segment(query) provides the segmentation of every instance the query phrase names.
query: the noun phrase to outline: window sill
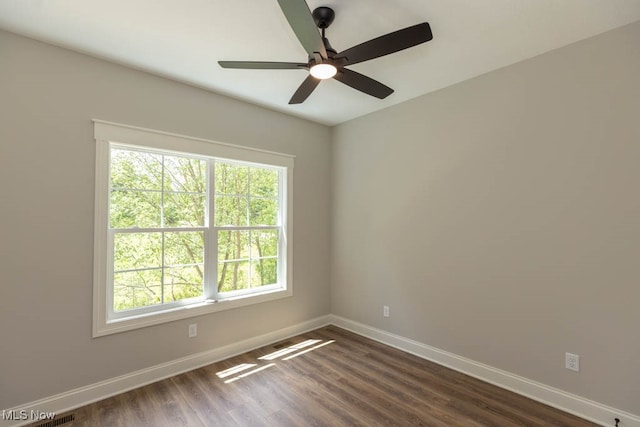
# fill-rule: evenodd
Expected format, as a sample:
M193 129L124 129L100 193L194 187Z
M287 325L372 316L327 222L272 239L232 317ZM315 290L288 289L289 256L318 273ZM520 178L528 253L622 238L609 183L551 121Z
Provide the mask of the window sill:
M103 322L99 322L94 323L93 332L93 338L104 336L169 322L203 315L275 300L288 297L293 294L290 289L282 289L282 288L256 293L235 296L219 300L209 300L179 307L118 319Z

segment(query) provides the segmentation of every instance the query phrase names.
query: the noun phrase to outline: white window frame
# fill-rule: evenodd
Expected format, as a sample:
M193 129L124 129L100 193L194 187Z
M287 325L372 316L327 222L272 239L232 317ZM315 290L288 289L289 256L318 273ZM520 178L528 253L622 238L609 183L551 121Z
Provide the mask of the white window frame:
M293 274L292 228L293 206L292 200L294 156L153 130L94 119L94 137L96 145L95 209L94 244L93 309L93 338L139 328L292 296L293 292L292 278ZM169 155L174 154L210 158L237 163L247 163L279 168L282 172L279 191L281 202L285 205L281 210L281 223L279 243L278 284L244 291L226 292L223 298L206 298L213 295L211 271L216 269L209 268L208 286L205 282L205 298L193 301L186 300L173 304L165 304L135 311L135 315L113 311L112 279L113 275L112 233L109 229L109 186L110 150L112 146L164 152ZM208 220L208 228L217 228ZM212 203L210 199L208 211L212 212ZM214 253L209 246L205 252ZM211 238L207 245L215 245Z

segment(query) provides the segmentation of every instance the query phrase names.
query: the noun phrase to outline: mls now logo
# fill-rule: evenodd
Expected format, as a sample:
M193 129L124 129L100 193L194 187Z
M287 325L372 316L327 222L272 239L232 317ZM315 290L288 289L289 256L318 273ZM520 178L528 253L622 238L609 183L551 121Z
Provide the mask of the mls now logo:
M31 420L31 421L52 419L56 416L55 412L46 412L33 410L29 411L25 410L2 410L2 420L9 421L20 421Z

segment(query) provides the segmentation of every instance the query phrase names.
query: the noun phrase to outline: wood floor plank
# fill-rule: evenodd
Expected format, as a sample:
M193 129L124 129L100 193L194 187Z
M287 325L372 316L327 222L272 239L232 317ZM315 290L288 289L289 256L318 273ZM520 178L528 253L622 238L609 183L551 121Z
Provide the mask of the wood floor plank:
M172 378L173 383L182 394L189 406L205 425L216 425L233 426L235 423L228 411L238 406L230 404L225 399L226 394L221 392L221 389L217 388L214 383L209 382L195 371L192 371Z
M447 426L557 426L586 427L594 424L439 365L333 326L320 329L109 398L75 410L76 420L63 426L221 426L225 427L246 426L254 427L267 426Z
M363 398L367 399L363 411L373 415L377 413L380 419L395 418L407 425L420 425L421 421L429 421L430 425L446 424L447 418L445 414L437 415L437 406L429 404L429 399L422 395L417 394L415 397L396 387L390 382L381 377L372 374L367 368L368 364L362 360L352 360L341 355L334 358L327 354L321 357L336 370L350 372L349 379L343 376L337 381L329 382L323 386L349 403L352 409ZM335 387L340 387L340 391L335 391ZM446 404L445 400L441 400L440 404ZM362 392L367 389L367 393Z

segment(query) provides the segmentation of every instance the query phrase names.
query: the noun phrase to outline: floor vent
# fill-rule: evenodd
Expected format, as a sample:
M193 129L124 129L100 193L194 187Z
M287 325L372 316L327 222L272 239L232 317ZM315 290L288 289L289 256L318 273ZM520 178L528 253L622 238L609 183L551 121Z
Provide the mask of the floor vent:
M52 420L44 423L38 424L34 427L53 427L60 426L67 423L71 422L75 420L75 414L70 414L63 417Z
M292 345L294 343L290 340L282 342L275 344L271 346L276 349L280 349L284 347L288 347Z

